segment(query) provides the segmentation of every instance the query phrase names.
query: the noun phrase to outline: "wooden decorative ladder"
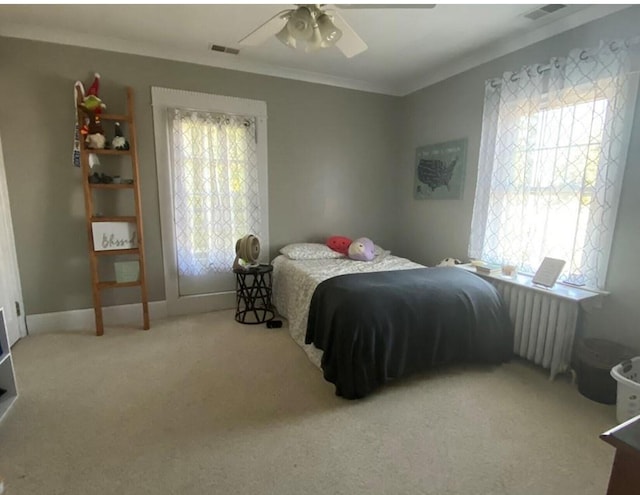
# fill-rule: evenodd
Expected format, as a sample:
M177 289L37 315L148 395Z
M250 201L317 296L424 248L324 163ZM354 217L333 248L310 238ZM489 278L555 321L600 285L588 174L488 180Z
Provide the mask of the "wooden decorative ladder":
M86 215L86 225L88 237L90 265L92 280L92 290L95 319L96 335L100 336L104 334L101 291L105 289L139 286L141 290L141 298L143 322L143 329L150 329L144 254L144 242L141 210L136 132L134 116L134 101L132 88L128 87L126 91L127 101L127 114L122 115L114 114L104 114L100 116L101 120L126 123L129 142L129 150L100 149L89 149L85 147L84 137L80 135L80 153ZM91 225L95 222L117 222L136 223L138 247L127 249L105 250L96 250L93 241L93 229ZM90 183L88 179L91 173L91 168L89 164L89 157L92 153L98 155L117 155L130 157L131 161L133 184L121 183ZM93 190L105 190L109 191L126 190L132 190L134 195L135 211L135 216L96 216L94 209ZM139 262L139 277L136 282L99 281L98 259L105 256L120 256L123 255L136 255ZM85 116L78 106L78 123L83 124Z

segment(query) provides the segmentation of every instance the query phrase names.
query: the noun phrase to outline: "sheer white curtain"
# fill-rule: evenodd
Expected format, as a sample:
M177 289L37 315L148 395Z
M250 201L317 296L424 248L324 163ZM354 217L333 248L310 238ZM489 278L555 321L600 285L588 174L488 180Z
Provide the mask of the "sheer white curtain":
M179 275L198 276L216 272L230 272L235 256L235 244L237 239L249 233L261 236L261 213L256 145L256 118L182 109L169 109L169 120L174 199L174 216L178 269Z
M563 259L567 262L560 280L600 288L604 287L609 256L626 159L636 88L629 80L628 49L624 42L603 42L596 50L573 50L566 59L552 59L548 66L533 65L516 72L506 72L501 79L486 81L485 101L479 166L469 248L470 257L496 263L516 264L523 272L535 272L544 257L549 256Z

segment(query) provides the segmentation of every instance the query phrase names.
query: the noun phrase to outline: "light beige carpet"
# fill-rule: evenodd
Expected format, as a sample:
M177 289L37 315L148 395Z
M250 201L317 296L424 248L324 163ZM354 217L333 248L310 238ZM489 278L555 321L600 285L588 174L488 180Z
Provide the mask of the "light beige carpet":
M615 409L588 401L566 379L549 382L546 372L518 361L498 367L452 367L386 386L365 400L351 402L334 396L334 390L283 329L273 330L236 324L230 311L158 321L149 332L111 327L101 339L87 333L57 333L28 337L14 347L21 397L0 427L0 475L6 479L7 494L137 494L343 494L604 495L614 450L597 438L600 433L615 424Z

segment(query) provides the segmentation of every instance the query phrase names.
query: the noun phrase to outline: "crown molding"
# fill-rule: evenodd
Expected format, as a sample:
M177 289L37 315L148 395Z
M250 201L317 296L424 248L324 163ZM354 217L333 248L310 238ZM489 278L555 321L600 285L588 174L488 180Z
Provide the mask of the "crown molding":
M497 41L463 57L438 67L427 75L417 78L405 85L398 85L395 89L395 93L401 96L405 96L500 57L580 26L587 23L633 6L628 4L626 5L594 5L545 25L533 31L519 34Z
M202 50L197 52L143 42L136 42L119 38L71 32L37 26L21 24L0 24L0 36L47 42L164 59L263 75L393 96L405 96L500 57L605 16L630 7L630 3L625 5L593 5L575 13L559 19L527 33L520 33L498 41L457 59L431 70L425 75L403 82L391 85L341 77L236 58L231 55Z
M397 96L395 88L387 85L354 79L345 78L314 72L234 58L236 56L205 50L194 52L169 46L159 45L91 34L77 33L31 25L19 24L0 24L0 37L17 38L117 52L190 63L232 70L307 82L388 95Z

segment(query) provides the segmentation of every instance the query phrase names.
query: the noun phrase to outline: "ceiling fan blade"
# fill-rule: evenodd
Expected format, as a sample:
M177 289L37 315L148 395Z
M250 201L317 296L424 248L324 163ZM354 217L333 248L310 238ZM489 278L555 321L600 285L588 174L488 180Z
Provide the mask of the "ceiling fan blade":
M367 50L368 46L356 33L346 21L338 12L333 12L334 20L334 24L342 31L342 35L335 45L347 58L351 58Z
M337 4L335 5L341 9L430 9L434 8L437 4Z
M285 10L278 13L243 38L237 43L241 45L252 46L259 45L263 43L282 29L283 25L283 16L291 12L291 10Z

